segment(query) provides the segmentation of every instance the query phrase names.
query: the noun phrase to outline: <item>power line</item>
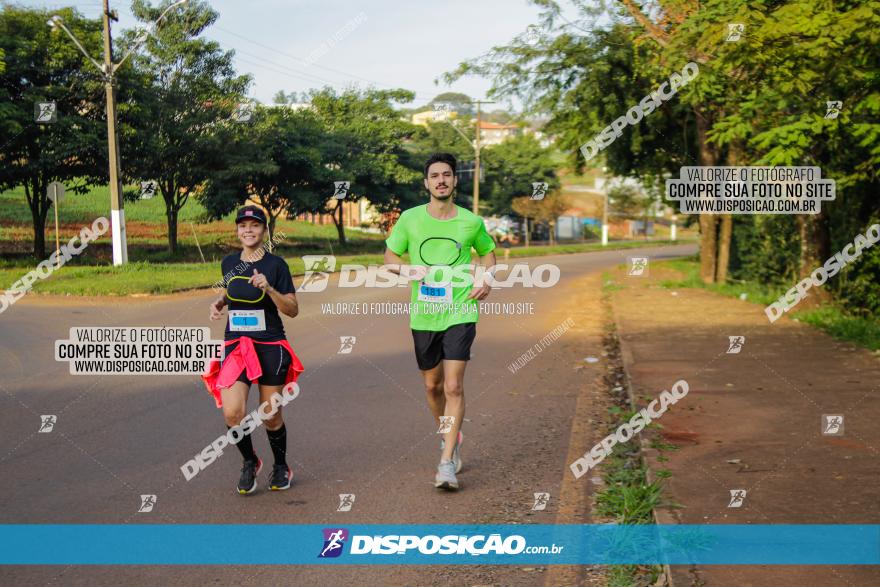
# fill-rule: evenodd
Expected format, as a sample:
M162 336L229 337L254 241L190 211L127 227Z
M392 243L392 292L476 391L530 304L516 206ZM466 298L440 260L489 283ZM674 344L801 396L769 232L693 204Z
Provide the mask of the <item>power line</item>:
M241 57L236 54L237 59L248 65L260 67L268 70L269 71L311 83L315 83L315 81L301 76L310 74L299 74L294 72L297 71L281 66L274 67L266 64L271 62L257 62ZM317 80L334 87L340 84L319 78ZM414 98L414 102L418 101L429 102L433 99L418 98Z
M351 78L356 79L387 88L394 88L399 87L393 85L366 78L353 74L304 60L296 56L281 52L274 48L248 38L236 33L215 25L214 29L230 34L248 42L261 47L267 49L280 56L300 62L310 66L325 70ZM428 92L420 92L416 91L417 96L421 93L424 96Z

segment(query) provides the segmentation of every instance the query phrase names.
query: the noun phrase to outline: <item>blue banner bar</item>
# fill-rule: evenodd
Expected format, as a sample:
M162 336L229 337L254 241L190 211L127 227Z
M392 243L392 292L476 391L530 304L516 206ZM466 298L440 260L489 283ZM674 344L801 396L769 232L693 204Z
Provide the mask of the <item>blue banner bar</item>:
M880 525L363 525L125 525L23 524L0 526L0 564L45 565L175 565L219 565L242 564L291 565L334 564L536 564L611 564L880 565Z

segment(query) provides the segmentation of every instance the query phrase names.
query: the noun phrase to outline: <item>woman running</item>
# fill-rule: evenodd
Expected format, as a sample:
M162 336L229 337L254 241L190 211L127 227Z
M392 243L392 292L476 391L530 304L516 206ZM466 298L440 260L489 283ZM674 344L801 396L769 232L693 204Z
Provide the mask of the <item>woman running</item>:
M297 317L298 306L291 274L284 259L266 251L263 242L267 229L264 211L256 206L244 206L236 215L237 234L243 251L226 256L221 263L225 293L210 305L210 320L221 319L224 306L229 308L225 337L225 356L222 362L213 361L203 378L218 407L222 407L227 429L238 426L245 415L249 388L254 381L258 384L261 403L268 401L274 393L280 394L285 385L296 380L303 370L303 366L286 339L279 311L290 317ZM274 461L269 481L269 490L286 490L291 486L292 472L286 461L287 436L280 405L274 415L264 421ZM254 492L257 486L256 478L262 467L262 461L256 454L249 434L239 434L238 448L244 460L237 489L242 496Z

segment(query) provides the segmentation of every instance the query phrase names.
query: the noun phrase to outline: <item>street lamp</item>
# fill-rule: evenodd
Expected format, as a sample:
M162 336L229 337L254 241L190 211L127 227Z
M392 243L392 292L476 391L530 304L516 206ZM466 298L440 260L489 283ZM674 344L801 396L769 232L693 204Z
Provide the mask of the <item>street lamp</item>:
M103 28L104 64L99 63L89 55L82 45L65 25L60 16L54 15L46 22L53 30L60 29L66 33L85 57L89 59L102 74L105 85L108 134L109 175L110 181L113 265L122 265L128 262L120 167L120 158L118 145L114 74L130 55L140 48L147 39L156 29L159 23L171 9L186 3L189 0L180 0L166 8L158 18L138 37L136 42L116 65L112 61L112 48L110 32L110 19L109 0L103 0Z

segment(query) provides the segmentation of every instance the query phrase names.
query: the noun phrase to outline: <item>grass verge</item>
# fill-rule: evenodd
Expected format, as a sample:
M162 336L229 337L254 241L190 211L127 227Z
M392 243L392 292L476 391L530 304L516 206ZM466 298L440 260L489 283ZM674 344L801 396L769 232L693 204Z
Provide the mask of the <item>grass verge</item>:
M221 277L220 260L204 263L155 263L147 261L134 262L120 267L109 265L88 266L84 265L66 265L46 279L34 281L34 291L46 294L75 295L107 295L164 294L209 287ZM645 246L645 242L612 242L606 247L593 243L523 248L530 255L517 250L512 250L511 257L537 256L585 252L599 250L614 250ZM0 288L8 288L36 265L23 266L17 264L0 268ZM346 264L376 265L384 263L382 254L337 255L336 267ZM287 261L293 275L304 274L303 260L298 256L287 256L287 252L282 249L280 253ZM669 244L682 244L666 241L648 243L654 247ZM312 254L322 254L317 250Z
M838 305L830 304L817 308L791 311L788 315L799 321L812 325L837 339L857 344L873 351L880 350L880 320L851 315ZM741 297L745 294L745 299L765 306L778 299L788 288L784 286L774 285L750 281L743 281L721 284L704 284L699 277L699 261L692 258L661 261L662 265L683 273L682 279L672 280L663 280L659 283L666 288L699 288L733 297Z
M639 440L633 437L629 442L616 444L600 466L604 487L596 496L596 514L619 524L655 524L653 509L660 504L662 496L662 480L669 476L669 471L663 471L654 482L648 482L648 471L641 457ZM627 383L614 321L605 324L606 331L603 343L608 360L608 365L605 375L605 386L614 403L608 410L610 419L607 433L611 433L621 424L628 421L635 413L626 390ZM608 587L630 587L638 585L654 584L663 571L661 565L608 565ZM624 287L610 279L608 273L603 273L603 302L608 308L607 315L611 316L610 299L612 293Z

